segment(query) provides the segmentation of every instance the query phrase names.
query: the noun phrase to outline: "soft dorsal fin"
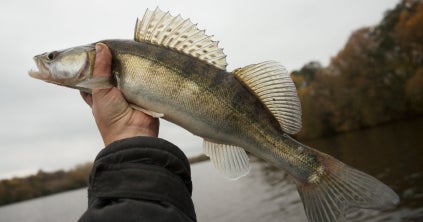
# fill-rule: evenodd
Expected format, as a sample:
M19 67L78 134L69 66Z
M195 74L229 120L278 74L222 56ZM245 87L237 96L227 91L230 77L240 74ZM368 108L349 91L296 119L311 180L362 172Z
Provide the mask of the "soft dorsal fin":
M233 72L241 82L243 82L252 92L258 96L261 101L271 112L278 121L285 133L294 134L300 131L302 123L301 120L301 107L295 86L290 76L285 68L277 62L272 61L268 61L258 64L254 64L234 70Z
M205 154L210 157L210 159L216 169L226 177L230 179L236 179L248 174L249 170L249 161L248 156L243 148L231 145L215 143L210 141L204 140L203 145L203 149Z
M220 69L225 70L227 65L226 60L226 56L221 48L218 47L218 42L211 40L212 36L207 36L204 30L199 30L196 24L194 24L188 19L184 20L180 15L176 16L169 15L169 12L164 12L157 8L153 11L147 9L147 10L141 20L137 19L134 36L134 41L145 42L161 46L172 49L185 54L192 56L208 63Z

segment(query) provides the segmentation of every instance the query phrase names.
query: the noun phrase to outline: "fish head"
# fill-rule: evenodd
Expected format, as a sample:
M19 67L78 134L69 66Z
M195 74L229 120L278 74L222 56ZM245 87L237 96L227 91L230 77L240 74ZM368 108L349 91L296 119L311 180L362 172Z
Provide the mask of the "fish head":
M95 55L95 46L93 43L92 45L88 45L70 48L64 50L48 52L35 56L34 60L37 66L38 70L32 70L28 73L31 77L55 84L74 88L78 88L77 85L87 79L91 78L94 65Z

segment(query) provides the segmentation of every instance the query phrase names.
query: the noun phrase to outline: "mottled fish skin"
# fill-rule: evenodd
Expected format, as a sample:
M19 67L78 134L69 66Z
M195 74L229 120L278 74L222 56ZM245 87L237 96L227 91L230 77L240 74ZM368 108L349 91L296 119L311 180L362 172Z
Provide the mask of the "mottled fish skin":
M235 145L243 148L257 156L283 169L289 174L294 177L308 217L310 221L338 221L343 220L346 208L357 206L367 208L386 208L395 205L399 200L397 195L388 187L371 176L349 167L338 161L332 157L300 143L288 136L281 128L272 114L249 88L241 83L233 74L216 68L211 65L181 53L146 43L140 43L129 41L102 41L109 46L114 56L113 64L118 86L129 101L147 109L164 114L164 118L183 127L194 134L216 143Z
M266 119L264 125L279 131L279 126L275 123L274 118L257 99L254 95L241 85L234 76L222 70L217 69L210 65L188 56L152 45L130 41L104 41L110 48L114 57L113 63L115 67L113 71L119 80L118 85L128 100L140 106L165 114L164 118L188 129L196 135L218 141L221 135L227 135L232 138L236 132L241 133L236 128L240 128L240 117L239 113L251 119ZM243 110L242 104L249 104L247 110ZM204 133L204 128L212 132ZM224 122L229 120L231 124Z
M329 222L344 221L347 209L354 208L386 209L393 206L400 200L394 191L374 177L346 165L332 157L299 143L286 133L294 134L301 129L301 109L295 87L286 70L276 62L266 62L250 65L228 73L225 69L227 64L222 49L191 22L157 9L153 11L147 11L142 20L137 22L135 30L135 40L108 40L100 41L108 46L112 53L112 79L92 77L95 54L94 44L44 54L34 57L39 70L28 72L33 77L48 82L89 92L96 88L118 87L130 104L144 112L155 117L161 117L182 127L194 134L204 138L204 151L217 169L229 178L237 178L248 173L248 157L243 149L283 169L294 178L309 222Z
M164 118L185 128L196 135L218 143L236 145L287 170L293 176L307 179L321 166L316 154L301 145L292 143L283 132L280 126L270 112L250 90L241 84L234 75L192 57L154 45L127 40L107 40L102 42L109 46L113 56L113 72L118 80L117 84L129 102L136 104L147 109L164 114Z

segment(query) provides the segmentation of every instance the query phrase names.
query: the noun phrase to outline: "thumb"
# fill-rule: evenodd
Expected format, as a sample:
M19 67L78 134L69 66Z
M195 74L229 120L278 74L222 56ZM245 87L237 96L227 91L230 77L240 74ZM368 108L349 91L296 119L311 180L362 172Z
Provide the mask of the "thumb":
M92 89L92 100L87 102L92 102L93 111L96 110L95 112L102 110L104 110L99 112L105 112L106 107L111 104L115 109L120 110L125 110L128 106L120 91L114 87L110 88L96 88ZM103 43L97 43L95 46L96 52L95 61L93 71L93 77L111 77L112 54L107 45Z
M112 55L110 51L107 46L103 43L98 43L95 45L96 53L93 74L94 77L108 77L111 75L111 71Z
M95 45L96 53L94 66L93 73L93 77L110 77L111 75L112 54L108 47L103 43L98 43ZM112 89L93 89L91 94L95 97L100 96L98 97L102 97L110 91Z

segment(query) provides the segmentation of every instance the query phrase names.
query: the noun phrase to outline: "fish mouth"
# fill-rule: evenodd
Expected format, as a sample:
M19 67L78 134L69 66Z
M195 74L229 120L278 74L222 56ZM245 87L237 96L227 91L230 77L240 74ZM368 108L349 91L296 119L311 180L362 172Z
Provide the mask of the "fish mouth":
M40 56L36 56L35 55L34 60L37 66L38 70L33 70L32 68L29 72L28 70L29 77L30 76L37 79L43 80L47 80L49 79L51 75L47 67L39 57Z

